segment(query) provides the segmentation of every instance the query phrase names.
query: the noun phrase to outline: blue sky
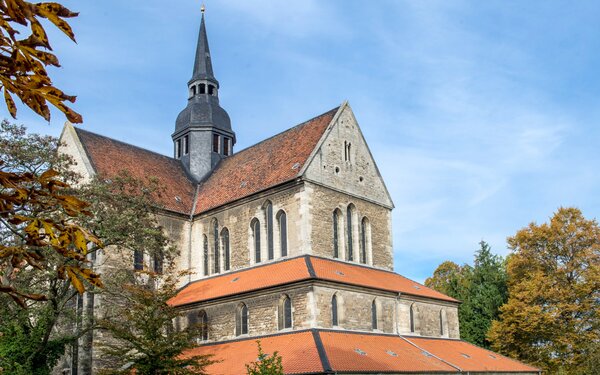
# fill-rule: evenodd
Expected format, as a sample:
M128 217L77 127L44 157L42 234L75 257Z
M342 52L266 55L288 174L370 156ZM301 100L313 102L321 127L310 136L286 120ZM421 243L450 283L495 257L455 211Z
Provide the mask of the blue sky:
M578 206L589 219L597 217L600 210L599 144L600 136L600 30L597 25L600 1L372 1L336 0L327 1L207 0L206 20L215 73L221 84L221 103L231 116L239 150L349 100L396 205L393 215L395 270L421 282L443 261L470 262L480 240L488 241L496 253L507 254L506 238L531 221L545 222L559 206ZM72 22L78 41L77 46L55 31L50 36L63 67L51 72L59 88L79 96L75 108L83 114L87 129L169 155L175 118L186 102L186 84L191 75L196 38L200 19L200 1L188 0L70 1L62 2L81 15ZM18 119L35 131L58 135L65 118L56 111L49 125L21 106Z

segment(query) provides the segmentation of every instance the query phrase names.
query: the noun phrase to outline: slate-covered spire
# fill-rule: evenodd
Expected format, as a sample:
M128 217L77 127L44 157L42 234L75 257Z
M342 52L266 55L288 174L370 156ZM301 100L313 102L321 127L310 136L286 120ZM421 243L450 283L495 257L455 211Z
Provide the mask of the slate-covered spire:
M192 77L188 83L188 104L180 113L177 118L174 132L172 136L174 144L174 154L194 178L199 181L203 180L215 167L221 159L232 154L235 141L235 134L232 130L229 116L219 103L219 84L214 76L205 23L204 10L203 8Z
M190 83L196 80L211 80L218 86L218 82L214 76L207 35L206 30L204 14L204 8L202 12L201 22L196 51L193 73Z

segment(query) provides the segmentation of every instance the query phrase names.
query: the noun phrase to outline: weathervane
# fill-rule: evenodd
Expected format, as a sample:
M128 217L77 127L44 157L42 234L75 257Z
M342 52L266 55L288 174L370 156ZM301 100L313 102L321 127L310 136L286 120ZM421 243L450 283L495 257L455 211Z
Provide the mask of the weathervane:
M201 10L200 8L202 14L206 13L205 12L205 5L206 4L202 3L201 8Z

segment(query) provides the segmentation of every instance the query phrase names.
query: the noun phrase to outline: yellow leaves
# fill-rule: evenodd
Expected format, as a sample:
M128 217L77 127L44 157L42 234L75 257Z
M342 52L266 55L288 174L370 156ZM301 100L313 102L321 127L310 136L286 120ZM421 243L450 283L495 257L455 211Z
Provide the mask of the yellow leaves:
M57 270L59 278L68 280L81 294L85 289L85 283L100 287L102 283L98 275L89 266L86 257L89 248L93 246L102 247L102 242L94 235L76 223L76 219L81 215L91 215L86 209L89 204L71 195L61 194L68 185L58 179L59 173L53 170L48 170L38 176L29 173L19 174L0 170L0 185L3 191L0 195L0 217L4 218L2 225L12 233L16 233L19 239L14 246L0 246L0 265L10 265L16 270L29 266L38 269L45 269L45 260L52 252L62 257L65 266ZM0 292L5 291L21 306L25 306L24 300L29 299L36 300L44 296L23 294L6 283L9 277L0 281ZM47 214L26 214L21 212L47 212Z
M41 4L36 4L35 13L49 20L72 40L75 42L75 36L69 24L61 18L67 18L76 17L79 13L72 12L60 4L56 3L39 3Z
M47 103L51 104L65 114L68 120L74 123L79 123L83 121L81 115L66 105L65 101L75 103L76 97L65 94L53 85L46 71L46 66L60 66L58 58L52 53L47 33L37 18L46 18L71 39L75 42L75 36L70 26L64 19L79 15L56 3L39 3L35 4L22 0L3 0L0 7L0 71L0 87L4 89L4 97L8 110L12 117L16 118L16 106L9 92L19 97L24 104L48 121L50 120L50 112ZM17 39L19 31L11 26L15 23L24 26L29 26L31 33L26 39Z
M6 104L10 114L13 118L16 117L16 111L17 111L15 103L5 86L4 91L4 96Z

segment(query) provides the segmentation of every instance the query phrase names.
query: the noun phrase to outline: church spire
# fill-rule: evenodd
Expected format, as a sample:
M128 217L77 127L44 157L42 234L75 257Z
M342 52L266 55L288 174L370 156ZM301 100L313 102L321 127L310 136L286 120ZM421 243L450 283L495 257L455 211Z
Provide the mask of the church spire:
M172 137L174 144L174 155L197 181L201 181L212 172L220 160L232 154L235 141L235 134L231 127L230 119L226 111L220 106L218 94L219 84L214 76L206 29L204 13L203 6L192 77L188 82L188 104L178 115Z
M214 76L208 41L205 23L204 4L201 9L202 13L201 22L198 38L193 73L190 83L196 80L209 80L214 82L218 86L218 82Z

